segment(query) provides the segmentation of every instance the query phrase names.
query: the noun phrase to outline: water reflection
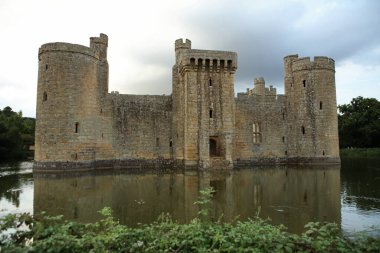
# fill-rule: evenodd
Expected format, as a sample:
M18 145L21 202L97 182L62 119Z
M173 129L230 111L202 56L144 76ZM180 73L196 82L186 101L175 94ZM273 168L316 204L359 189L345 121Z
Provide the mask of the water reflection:
M349 159L347 158L342 160L342 188L341 192L342 212L342 227L344 231L348 231L349 234L353 232L366 230L370 233L372 226L380 228L380 158L370 158L366 159L354 158ZM378 234L379 231L375 232Z
M29 162L16 162L18 163L0 164L0 217L9 213L20 212L33 212L32 207L32 203L33 191L33 187L32 164Z
M90 174L78 176L69 176L51 177L44 175L35 175L34 182L34 209L36 213L44 210L53 215L63 214L67 218L87 222L93 221L99 218L98 210L105 206L111 207L114 211L117 218L124 224L135 226L138 222L145 223L153 222L163 211L171 214L175 220L186 222L195 217L198 211L197 206L193 204L196 200L200 189L211 186L216 190L212 200L214 218L223 214L223 219L227 221L235 219L238 215L241 220L255 216L258 211L260 216L264 218L270 217L275 224L284 224L293 232L300 232L308 221L328 221L340 224L340 166L286 167L276 167L272 166L252 169L217 172L194 172L163 174L129 174L117 173L105 175Z

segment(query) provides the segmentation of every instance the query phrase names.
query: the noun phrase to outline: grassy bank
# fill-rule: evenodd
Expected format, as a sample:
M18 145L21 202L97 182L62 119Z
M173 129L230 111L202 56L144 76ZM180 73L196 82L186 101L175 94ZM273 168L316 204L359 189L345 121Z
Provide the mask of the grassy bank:
M380 148L352 148L350 149L346 148L344 149L340 149L340 155L341 157L356 158L371 158L376 157L380 158Z

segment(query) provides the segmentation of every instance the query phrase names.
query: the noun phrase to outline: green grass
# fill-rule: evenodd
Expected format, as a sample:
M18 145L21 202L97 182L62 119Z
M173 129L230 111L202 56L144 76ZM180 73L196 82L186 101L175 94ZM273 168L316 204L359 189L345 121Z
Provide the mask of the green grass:
M340 155L341 157L356 158L376 158L374 157L380 158L380 148L354 148L350 149L344 148L346 149L340 149Z

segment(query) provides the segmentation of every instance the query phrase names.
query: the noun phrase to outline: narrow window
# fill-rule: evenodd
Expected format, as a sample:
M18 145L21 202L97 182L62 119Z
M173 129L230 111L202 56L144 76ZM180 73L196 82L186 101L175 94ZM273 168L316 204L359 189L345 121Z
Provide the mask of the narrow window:
M159 138L156 138L156 147L159 147Z
M322 156L325 156L325 152L324 149L322 154L324 155Z
M105 137L104 136L103 132L101 135L101 138Z
M303 80L303 87L306 87L306 80Z
M49 69L48 68L48 64L45 65L45 70Z
M285 155L287 155L287 151L285 151Z
M209 113L209 117L212 118L213 118L213 112L210 108Z
M285 137L283 135L282 137L282 141L284 144L285 140Z
M285 120L285 112L283 112L282 115L283 120Z
M290 84L291 88L293 88L293 83Z
M47 101L47 93L46 90L43 94L43 101Z
M79 124L77 121L75 124L75 133L79 133Z
M78 158L78 154L76 152L74 158L76 161Z
M210 77L209 82L209 86L212 86L212 79Z
M253 139L253 143L261 143L261 131L259 123L254 123L252 126Z
M305 134L305 128L306 127L302 126L302 134Z
M172 140L170 139L169 143L169 147L172 147Z
M225 62L224 60L220 60L220 67L223 68L224 68Z
M101 114L103 112L101 107L100 112Z
M322 110L323 106L323 104L321 100L320 102L320 110Z

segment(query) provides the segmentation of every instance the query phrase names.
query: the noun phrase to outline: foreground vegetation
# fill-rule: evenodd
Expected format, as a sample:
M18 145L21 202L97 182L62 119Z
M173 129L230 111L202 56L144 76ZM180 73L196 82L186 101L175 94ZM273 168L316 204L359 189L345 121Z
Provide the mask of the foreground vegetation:
M300 235L288 233L283 226L274 226L257 217L244 222L226 223L208 221L208 203L212 192L211 188L201 192L201 197L196 203L201 207L198 218L193 220L188 224L179 224L175 222L167 215L162 215L154 224L140 225L136 228L132 228L122 225L113 217L110 208L104 208L101 212L104 218L98 222L87 224L64 220L62 216L50 217L43 214L34 217L28 214L10 215L0 220L0 231L4 234L0 241L0 251L9 252L380 252L380 238L362 237L352 241L342 236L336 224L309 223L306 227L306 232ZM7 231L7 236L3 233Z
M34 154L28 150L30 145L34 145L35 119L33 118L27 118L22 116L22 112L14 112L11 107L7 106L2 111L0 108L0 161L9 160L20 160L25 159L29 156Z

